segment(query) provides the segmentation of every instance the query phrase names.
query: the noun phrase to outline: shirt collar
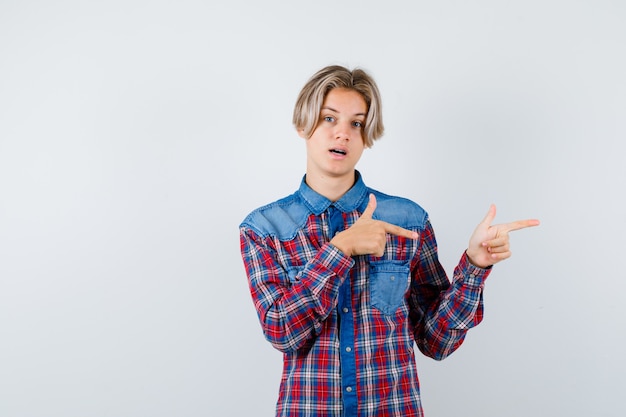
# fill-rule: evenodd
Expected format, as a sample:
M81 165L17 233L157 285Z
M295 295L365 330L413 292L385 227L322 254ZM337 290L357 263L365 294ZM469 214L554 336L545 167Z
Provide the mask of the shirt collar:
M338 209L343 212L350 212L355 210L361 206L367 197L367 189L359 172L355 169L355 183L337 202L333 202L315 191L306 184L306 174L302 179L299 192L305 202L314 214L318 215L327 210L330 205L334 205Z

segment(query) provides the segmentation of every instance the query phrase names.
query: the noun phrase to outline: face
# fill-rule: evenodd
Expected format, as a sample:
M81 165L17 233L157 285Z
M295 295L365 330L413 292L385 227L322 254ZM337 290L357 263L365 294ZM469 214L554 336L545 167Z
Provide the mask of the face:
M354 90L335 88L328 93L323 103L318 124L310 138L306 139L307 155L307 177L311 175L321 179L337 178L353 180L355 167L361 156L364 149L364 143L362 134L367 113L367 106L363 97ZM299 131L300 136L304 137L304 133Z

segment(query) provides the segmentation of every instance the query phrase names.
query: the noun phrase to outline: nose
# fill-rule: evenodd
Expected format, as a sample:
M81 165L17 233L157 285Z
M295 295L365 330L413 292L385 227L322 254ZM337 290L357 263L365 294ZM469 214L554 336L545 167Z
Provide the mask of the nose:
M349 141L350 139L350 127L349 123L339 123L336 125L335 134L335 138L336 140L340 140Z

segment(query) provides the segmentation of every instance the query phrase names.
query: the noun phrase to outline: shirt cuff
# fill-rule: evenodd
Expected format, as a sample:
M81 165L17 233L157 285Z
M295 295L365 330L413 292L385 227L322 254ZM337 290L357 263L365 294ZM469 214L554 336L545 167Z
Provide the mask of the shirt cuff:
M335 276L338 279L332 281L331 287L337 290L347 277L355 261L350 257L345 256L341 251L331 244L327 243L321 248L312 261L310 272L307 276L308 285L314 294L318 295L327 290L328 290L328 280Z
M339 276L345 276L354 264L355 262L353 258L345 255L343 252L333 245L327 242L322 248L319 254L322 264L327 268L334 271Z
M481 268L476 266L471 263L468 256L466 251L464 251L458 266L459 270L464 278L464 281L467 285L477 287L482 287L485 281L489 275L492 269L492 264L486 268Z

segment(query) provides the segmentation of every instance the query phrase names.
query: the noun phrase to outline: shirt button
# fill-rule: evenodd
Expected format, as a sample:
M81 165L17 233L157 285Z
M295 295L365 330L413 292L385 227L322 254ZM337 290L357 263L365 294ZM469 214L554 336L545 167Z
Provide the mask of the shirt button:
M470 278L475 278L476 276L476 275L472 273L471 275L470 273Z
M395 276L392 275L390 278L391 281L394 281L395 280Z
M351 347L346 347L345 351L346 349L346 352L351 352L352 348L351 350Z
M347 387L346 390L348 392L352 392L352 387Z
M346 307L345 307L341 310L345 313L348 313L349 309Z

